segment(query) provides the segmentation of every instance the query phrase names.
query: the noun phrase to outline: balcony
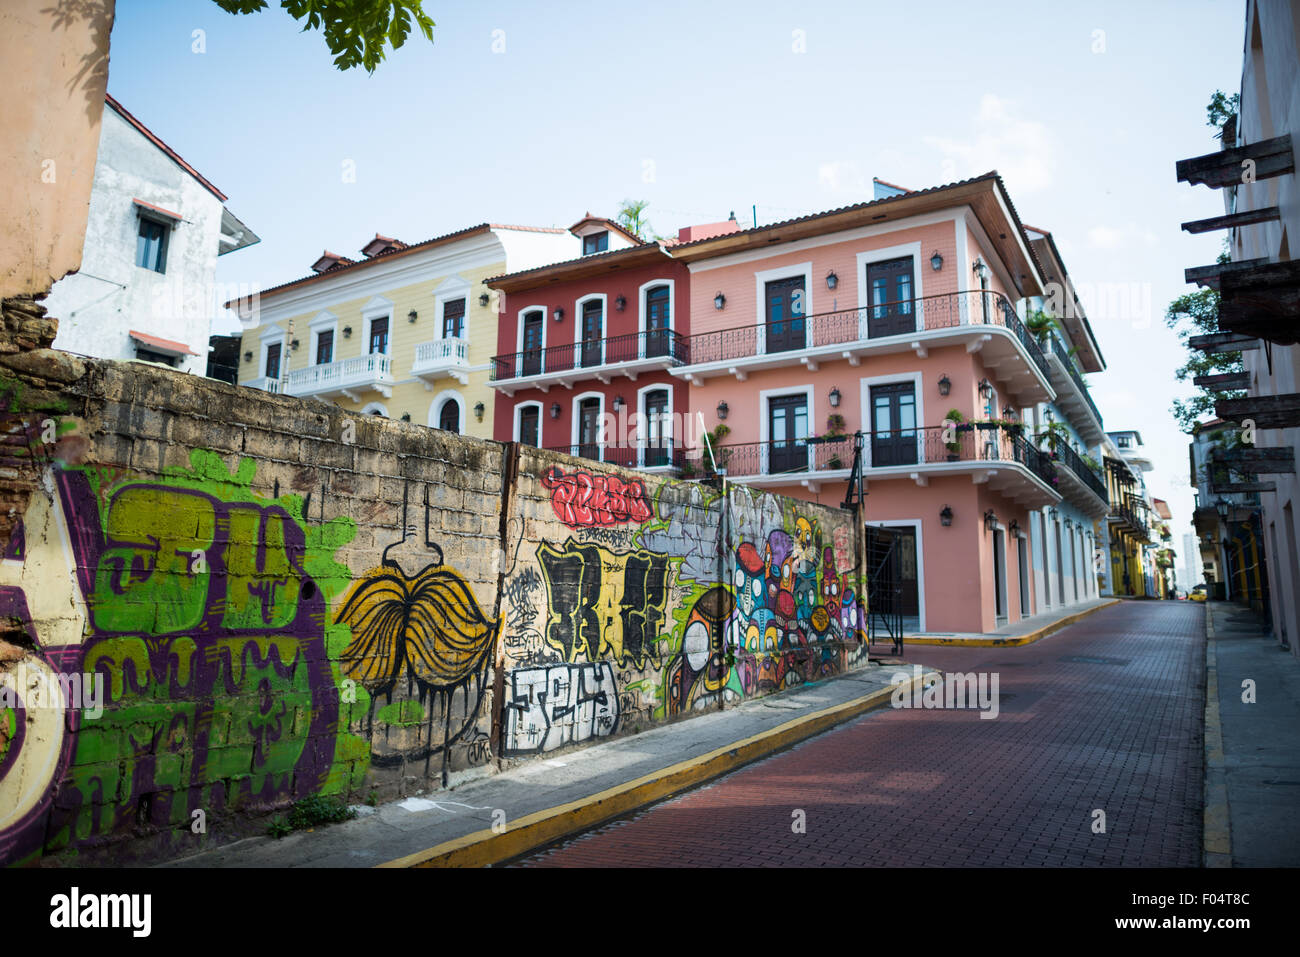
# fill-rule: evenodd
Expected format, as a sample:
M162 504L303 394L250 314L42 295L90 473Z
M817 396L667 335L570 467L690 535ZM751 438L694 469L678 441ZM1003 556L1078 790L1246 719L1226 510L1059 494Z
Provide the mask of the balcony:
M575 382L596 379L607 385L614 377L622 376L634 381L640 373L673 368L688 361L687 340L672 330L655 330L575 343L567 343L493 357L490 384L509 397L520 389L537 388L544 392L557 384L571 390Z
M1149 524L1145 516L1145 505L1134 496L1128 496L1113 503L1107 517L1108 521L1119 525L1137 541L1144 544L1151 543Z
M1059 491L1089 517L1095 519L1103 517L1109 510L1109 498L1105 481L1071 448L1062 441L1051 455L1057 463L1056 472L1059 482Z
M864 476L867 482L889 479L908 479L923 487L935 476L967 475L974 484L986 484L1029 509L1059 503L1056 470L1049 458L1013 430L964 426L951 433L941 427L864 434ZM714 452L731 480L748 485L765 486L800 484L815 492L824 481L847 481L852 467L854 436L782 442L753 443L720 447Z
M240 383L244 387L252 388L277 394L281 392L281 381L277 378L265 377L261 377Z
M1092 399L1087 385L1063 343L1054 334L1046 339L1051 383L1057 394L1056 402L1068 415L1088 445L1093 446L1104 442L1105 436L1102 418Z
M670 443L664 446L643 444L634 446L618 446L590 443L582 444L546 447L546 451L555 452L630 469L651 470L674 468L683 468L685 461L685 453L683 449L675 447Z
M1049 364L1039 344L1017 316L1010 302L999 293L967 291L933 296L887 304L811 315L802 320L784 324L779 341L769 326L756 323L693 335L687 340L686 361L672 373L696 385L713 376L731 375L742 382L752 370L802 365L815 372L821 362L844 359L854 366L870 355L910 351L925 359L930 348L962 343L969 353L982 352L984 364L1022 407L1057 397L1050 383Z
M417 344L412 367L412 374L422 379L427 390L432 390L433 383L438 379L444 377L454 378L463 386L468 384L468 340L461 338L445 338Z
M289 370L283 391L294 396L315 396L325 398L344 397L358 402L366 391L376 391L386 398L390 397L393 380L390 355L371 354L333 362Z

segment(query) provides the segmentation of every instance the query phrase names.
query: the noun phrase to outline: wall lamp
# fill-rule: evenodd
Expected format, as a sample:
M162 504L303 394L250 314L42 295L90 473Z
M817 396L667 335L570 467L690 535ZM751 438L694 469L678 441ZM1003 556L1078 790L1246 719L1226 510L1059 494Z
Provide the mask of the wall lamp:
M243 357L245 362L251 362L253 358L253 353L250 351L245 351Z
M561 407L559 403L555 401L550 408L550 414L552 419L558 419L561 412Z
M481 306L485 307L489 304L490 300L490 295L487 293L482 293L479 297L479 302Z
M988 399L992 394L992 387L986 377L979 382L978 389L980 396Z
M1018 411L1008 406L1003 408L1003 417L1008 420L1014 422L1018 419Z
M723 400L718 403L716 411L717 415L720 420L725 420L729 412L727 401Z
M417 311L415 309L411 309L408 314L408 322L413 324L417 321L418 315Z
M951 526L953 521L953 510L947 505L945 505L940 512L940 517L941 525L945 527Z
M827 275L826 280L827 288L833 290L837 288L838 282L838 276L832 269Z
M290 344L291 351L297 351L300 346L300 341L297 339L293 339Z
M616 297L615 302L616 310L620 312L624 311L627 302L626 297L620 294Z
M972 268L978 278L982 281L987 279L989 274L989 268L984 262L981 256L977 258Z
M485 412L485 404L480 401L474 407L474 411L477 421L481 422L483 420Z
M342 329L342 334L345 339L350 338L352 331L351 326L344 326Z
M943 258L937 250L936 250L930 258L930 262L933 271L940 271L943 264Z
M406 422L411 422L411 412L406 412L401 415L401 421Z
M836 386L830 390L828 397L829 403L832 408L836 408L839 407L841 400L841 393Z
M986 530L996 530L998 522L998 519L995 513L992 509L988 509L984 514L984 521Z
M1015 537L1019 535L1020 528L1017 520L1010 521L1009 530L1012 537Z
M945 373L938 381L939 395L944 396L949 395L951 387L951 381Z
M726 300L725 296L720 290L715 296L713 301L716 309L721 310L724 308Z
M553 318L556 323L562 322L564 315L564 309L561 307L556 307L553 312Z
M618 395L613 400L613 409L617 412L621 410L626 404L623 395Z

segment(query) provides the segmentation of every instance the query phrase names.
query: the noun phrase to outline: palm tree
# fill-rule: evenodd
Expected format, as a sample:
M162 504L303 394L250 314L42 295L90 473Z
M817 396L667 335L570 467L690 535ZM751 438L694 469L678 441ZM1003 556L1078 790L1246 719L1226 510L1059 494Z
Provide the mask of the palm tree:
M645 215L645 211L648 207L648 201L624 199L616 217L616 222L624 229L646 242L658 240L663 238L654 233L653 229Z

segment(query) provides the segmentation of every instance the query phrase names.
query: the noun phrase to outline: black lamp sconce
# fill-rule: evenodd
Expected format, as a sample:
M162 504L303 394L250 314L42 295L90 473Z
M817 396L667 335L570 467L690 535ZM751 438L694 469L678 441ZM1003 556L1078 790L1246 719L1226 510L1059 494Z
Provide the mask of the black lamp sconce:
M297 339L293 339L290 344L291 351L297 351L300 346L300 341Z
M411 415L410 412L406 412L401 415L401 421L410 423L411 419Z
M980 381L978 388L980 396L988 399L992 394L992 387L986 377Z
M561 407L559 403L555 401L550 408L550 414L552 419L558 419L561 412Z
M950 394L951 386L951 381L945 373L938 381L938 388L940 396L946 396Z
M722 400L718 404L716 409L717 415L720 420L724 420L727 418L729 411L729 407L726 401Z
M627 303L626 297L622 295L618 295L615 300L615 304L616 310L620 312L624 311Z
M833 290L837 288L838 282L838 276L832 269L827 275L826 280L827 288Z
M984 514L984 521L986 530L994 530L997 528L998 520L996 514L992 509L988 509Z
M479 302L481 306L485 307L489 304L490 300L490 295L487 293L482 293L479 297Z
M612 403L614 411L617 412L621 410L626 404L622 395L619 395L614 398Z
M836 408L839 407L841 400L841 393L836 386L830 390L828 397L829 403L832 408Z
M245 351L243 357L245 362L251 362L253 358L253 353L250 351Z
M413 324L417 321L418 315L417 311L415 309L411 309L408 314L408 322Z
M941 525L945 527L951 526L953 521L953 510L947 505L945 505L940 512L940 517Z
M1018 419L1018 411L1008 406L1003 408L1003 417L1008 420L1014 422Z
M482 422L485 412L485 404L480 401L474 407L474 411L477 421Z
M715 296L713 301L716 310L721 310L725 307L726 297L720 290Z
M988 278L989 272L989 268L984 262L981 257L978 256L972 268L978 278L982 281Z
M345 339L350 338L352 331L351 326L344 326L342 329L342 334Z
M553 312L553 318L556 323L562 322L564 315L564 309L561 307L556 307Z
M930 258L930 262L933 271L940 271L943 264L943 258L937 250L936 250Z
M1009 530L1012 537L1017 537L1019 534L1020 528L1017 520L1010 521Z

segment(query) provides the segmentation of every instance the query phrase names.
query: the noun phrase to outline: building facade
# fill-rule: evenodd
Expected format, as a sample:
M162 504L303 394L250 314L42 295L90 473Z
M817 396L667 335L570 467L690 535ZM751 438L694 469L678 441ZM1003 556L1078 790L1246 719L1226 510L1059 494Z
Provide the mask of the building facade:
M236 310L244 327L239 369L239 384L265 390L326 399L352 411L392 417L484 438L493 437L495 391L488 385L497 341L497 305L483 281L506 271L574 257L584 237L564 229L484 224L412 244L376 234L355 260L326 251L312 267L314 274L226 304Z
M217 306L215 279L217 258L257 242L259 238L225 207L227 197L111 96L107 96L104 107L80 271L56 282L44 304L50 317L60 321L54 348L97 357L158 362L198 375L206 374L210 330Z

